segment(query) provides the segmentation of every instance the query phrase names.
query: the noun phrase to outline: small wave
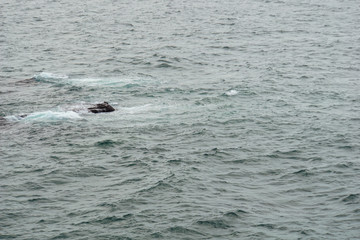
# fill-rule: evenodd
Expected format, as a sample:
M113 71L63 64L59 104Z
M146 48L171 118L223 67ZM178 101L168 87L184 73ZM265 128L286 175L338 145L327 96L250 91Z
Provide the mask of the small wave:
M204 234L200 232L196 231L192 229L180 226L173 226L175 227L171 227L167 229L168 232L172 234L180 234L191 235L196 236L196 235L200 236L198 235L204 236Z
M134 216L131 214L127 214L121 217L114 216L106 217L103 218L96 221L97 223L104 224L109 224L121 221L124 221Z

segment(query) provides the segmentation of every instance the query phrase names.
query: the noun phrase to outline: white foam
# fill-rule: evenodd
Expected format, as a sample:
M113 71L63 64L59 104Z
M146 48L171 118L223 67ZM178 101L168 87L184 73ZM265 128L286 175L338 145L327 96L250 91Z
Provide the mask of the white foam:
M146 112L152 109L153 109L152 104L146 104L144 105L137 106L131 107L123 107L119 108L119 110L125 113L129 114L133 114Z
M69 105L66 105L57 107L56 112L71 112L71 111L76 113L81 114L89 113L88 108L90 105L83 102L81 102L81 103Z
M236 90L230 90L224 93L228 96L233 96L238 94L238 91Z
M27 116L26 119L51 120L64 120L77 119L81 119L82 117L77 113L73 111L58 112L50 111L44 111L46 112L41 112L33 113Z
M10 116L6 116L4 117L7 121L14 122L22 120L24 118L19 117L21 116L12 115Z
M147 79L136 77L114 77L112 78L79 78L69 79L69 81L68 82L74 85L83 86L107 86L111 87L115 86L122 87L130 87L142 85L147 85L150 81Z
M82 119L82 117L77 113L73 111L58 112L49 110L49 111L38 112L32 113L24 117L18 116L10 116L4 117L9 121L16 121L35 122L43 122L69 120L73 120Z
M35 78L38 80L57 79L60 80L66 79L68 79L70 78L66 75L62 74L58 74L47 72L41 72L41 73L34 75L34 79Z
M131 87L149 85L155 84L159 84L159 81L155 81L152 77L148 76L143 76L131 75L115 77L98 78L94 77L94 78L90 77L80 78L71 78L67 75L48 72L43 72L34 75L34 78L39 81L46 81L60 83L71 84L77 86L105 86L114 87L112 86L131 88Z

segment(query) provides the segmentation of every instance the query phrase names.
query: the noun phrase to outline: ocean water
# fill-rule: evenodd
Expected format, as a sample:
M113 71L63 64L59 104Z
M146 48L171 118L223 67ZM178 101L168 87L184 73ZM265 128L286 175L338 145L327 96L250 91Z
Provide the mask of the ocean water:
M309 239L360 239L360 233L360 10L358 0L291 0L287 1L249 0L176 1L172 0L97 0L81 1L59 0L0 0L0 239ZM109 113L93 114L86 111L87 107L103 101L109 102L117 111Z

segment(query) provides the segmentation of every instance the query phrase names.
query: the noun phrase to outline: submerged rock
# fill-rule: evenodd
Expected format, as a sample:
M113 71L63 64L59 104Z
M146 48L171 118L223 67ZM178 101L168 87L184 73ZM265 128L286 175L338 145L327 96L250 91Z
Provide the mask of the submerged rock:
M25 85L38 83L36 81L36 79L37 78L33 77L31 78L30 78L22 80L15 82L16 85Z

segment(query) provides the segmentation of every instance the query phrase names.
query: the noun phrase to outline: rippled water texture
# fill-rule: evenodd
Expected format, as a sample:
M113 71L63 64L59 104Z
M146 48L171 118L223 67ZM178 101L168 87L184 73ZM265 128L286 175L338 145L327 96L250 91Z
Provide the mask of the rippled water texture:
M136 1L1 0L0 8L0 239L350 239L357 239L360 235L360 162L360 82L360 6L358 0L240 1L178 1L162 0ZM104 100L108 102L117 110L110 113L92 114L85 109Z

